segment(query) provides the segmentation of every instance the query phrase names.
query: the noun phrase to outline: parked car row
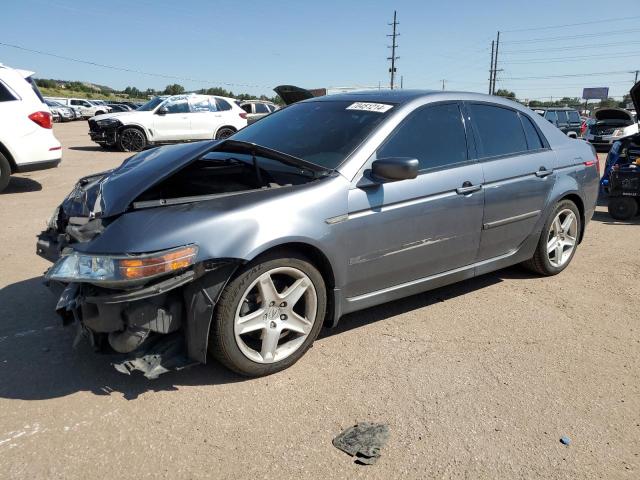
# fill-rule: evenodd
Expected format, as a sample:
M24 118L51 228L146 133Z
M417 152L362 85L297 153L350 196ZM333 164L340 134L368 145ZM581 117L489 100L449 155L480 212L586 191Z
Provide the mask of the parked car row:
M61 145L54 135L52 129L52 114L32 77L34 72L14 69L0 64L0 192L7 187L11 175L18 172L24 172L55 167L60 163L62 154Z
M60 112L59 108L69 108L80 114L79 117L74 119L87 119L97 115L111 112L112 109L103 100L92 100L76 98L52 97L46 97L44 101L51 102L55 102L56 111Z

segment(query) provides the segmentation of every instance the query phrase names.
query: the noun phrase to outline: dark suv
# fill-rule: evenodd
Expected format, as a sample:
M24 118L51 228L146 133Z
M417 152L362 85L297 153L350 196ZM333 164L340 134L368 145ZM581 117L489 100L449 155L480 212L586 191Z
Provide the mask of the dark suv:
M581 119L577 110L569 108L561 108L551 108L535 109L535 111L561 130L564 133L568 136L573 138L577 138L581 136Z

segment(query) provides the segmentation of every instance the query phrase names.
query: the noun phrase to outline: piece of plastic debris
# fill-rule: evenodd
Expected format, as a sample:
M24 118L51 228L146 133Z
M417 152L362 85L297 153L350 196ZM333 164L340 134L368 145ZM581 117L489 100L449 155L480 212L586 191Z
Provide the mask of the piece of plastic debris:
M337 448L352 456L356 457L355 463L366 465L371 465L375 463L380 456L382 447L386 444L389 436L389 430L387 425L363 422L345 430L333 439L333 445Z
M570 437L564 436L560 438L560 441L562 444L567 446L570 445L571 441Z

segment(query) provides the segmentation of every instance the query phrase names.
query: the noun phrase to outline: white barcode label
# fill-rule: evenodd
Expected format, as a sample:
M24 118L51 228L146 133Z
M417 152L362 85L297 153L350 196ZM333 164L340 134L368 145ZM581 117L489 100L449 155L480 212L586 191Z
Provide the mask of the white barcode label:
M383 113L389 110L394 107L392 105L377 103L360 102L356 102L345 108L348 110L354 110L369 111Z

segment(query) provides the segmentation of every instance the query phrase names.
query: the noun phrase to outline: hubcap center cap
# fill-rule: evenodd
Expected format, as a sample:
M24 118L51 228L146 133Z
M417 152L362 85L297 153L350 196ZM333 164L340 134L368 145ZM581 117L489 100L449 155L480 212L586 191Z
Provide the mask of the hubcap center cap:
M269 320L274 320L280 317L280 308L276 306L271 306L267 309L266 314L266 318Z

